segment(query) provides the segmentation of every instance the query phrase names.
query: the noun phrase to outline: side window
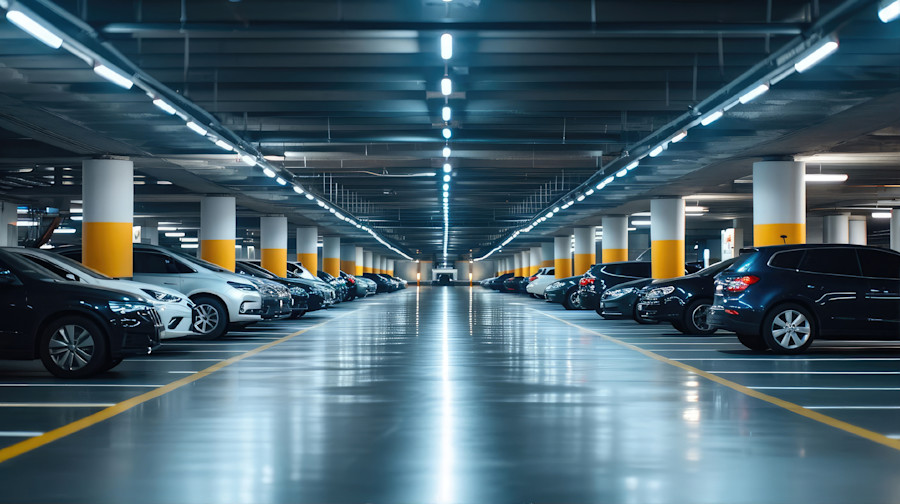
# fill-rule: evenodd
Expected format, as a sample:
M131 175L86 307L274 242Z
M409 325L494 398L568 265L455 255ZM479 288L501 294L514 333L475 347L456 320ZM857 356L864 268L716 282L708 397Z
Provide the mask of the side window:
M796 270L799 266L802 258L805 251L801 249L797 250L779 252L773 255L769 262L769 266L777 268L782 268Z
M548 268L546 272L544 273L547 275L554 275L555 273L555 268Z
M900 255L884 251L872 249L859 249L858 252L863 275L867 277L896 279L900 279Z
M29 260L50 271L68 280L81 281L79 276L64 269L42 258L26 255L25 257Z
M606 265L601 268L602 272L609 275L621 275L621 265Z
M861 273L855 250L851 248L823 248L819 249L808 249L800 264L799 269L803 271L818 273L860 276Z
M169 269L169 273L177 274L188 273L194 273L195 271L185 264L178 260L169 257L165 257Z
M166 274L173 273L169 270L168 263L170 259L163 255L151 252L135 251L134 254L133 267L134 273L155 274Z

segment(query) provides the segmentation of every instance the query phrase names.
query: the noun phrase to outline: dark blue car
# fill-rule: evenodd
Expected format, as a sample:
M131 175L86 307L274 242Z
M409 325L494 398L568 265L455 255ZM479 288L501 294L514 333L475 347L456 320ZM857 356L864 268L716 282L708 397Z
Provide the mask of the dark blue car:
M771 349L774 353L793 354L804 352L816 338L829 339L900 339L900 253L882 248L852 245L817 244L813 245L787 245L744 249L733 265L716 277L716 291L708 321L712 326L736 332L742 344L754 350Z

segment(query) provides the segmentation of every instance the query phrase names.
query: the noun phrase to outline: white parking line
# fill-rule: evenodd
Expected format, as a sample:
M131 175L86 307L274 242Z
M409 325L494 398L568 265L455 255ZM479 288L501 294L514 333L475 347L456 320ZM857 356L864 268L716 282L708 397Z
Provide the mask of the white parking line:
M97 408L106 408L115 405L115 403L0 403L0 408L76 408L80 407Z
M801 386L794 387L788 386L762 386L760 387L747 387L756 390L812 390L845 391L900 391L900 387L835 387L837 386L827 387Z
M33 431L0 431L0 437L35 437L44 434L43 432Z
M683 358L677 360L684 361L763 361L786 362L814 362L818 361L829 362L850 362L873 361L900 361L900 358L861 357L859 358L850 357L830 358L793 358L787 357L779 358L757 357L712 358L701 358Z
M125 388L157 388L163 386L156 384L107 384L85 383L60 383L56 384L50 383L31 384L27 383L0 383L0 387L46 387L50 388L63 387L93 387L102 388L106 387Z
M721 374L788 374L811 375L895 375L900 374L900 371L774 371L770 370L764 371L720 371L704 370L705 372L718 375Z
M808 409L819 410L896 410L900 409L900 405L893 406L803 406Z
M195 374L199 372L200 371L168 371L168 374Z
M223 359L187 359L169 358L151 357L149 358L137 358L129 359L129 362L218 362Z

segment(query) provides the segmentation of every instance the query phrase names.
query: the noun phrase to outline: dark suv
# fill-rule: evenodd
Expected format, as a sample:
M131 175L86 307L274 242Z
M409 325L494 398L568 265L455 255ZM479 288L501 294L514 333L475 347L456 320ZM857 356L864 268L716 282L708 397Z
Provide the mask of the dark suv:
M710 325L736 332L742 344L754 350L770 349L776 353L793 354L804 352L815 339L900 339L900 253L881 248L851 245L818 244L814 245L788 245L743 249L734 264L716 277L716 293L709 317Z
M616 285L638 279L652 277L650 261L628 261L626 262L614 262L594 265L584 274L579 282L579 296L582 308L596 310L598 309L601 297L604 291Z

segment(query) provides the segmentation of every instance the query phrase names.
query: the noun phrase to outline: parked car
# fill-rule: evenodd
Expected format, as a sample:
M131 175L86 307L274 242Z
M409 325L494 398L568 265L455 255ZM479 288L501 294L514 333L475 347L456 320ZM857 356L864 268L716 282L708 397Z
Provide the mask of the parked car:
M502 287L501 292L518 293L525 293L525 287L527 284L527 278L525 277L518 276L509 278L504 282Z
M226 334L229 323L249 324L261 321L262 298L257 287L243 277L230 273L223 273L206 267L200 262L189 261L182 255L161 247L143 244L133 244L133 280L170 288L188 296L195 304L193 327L199 338L214 339ZM81 261L81 246L60 247L53 251L76 260Z
M368 294L365 286L360 283L354 275L351 275L343 271L340 271L340 278L344 280L350 292L349 295L351 300L364 297Z
M301 284L308 287L307 292L310 296L308 302L309 311L314 311L327 308L333 305L336 301L336 292L330 285L316 277L298 263L292 262L287 262L287 274L289 279L296 280ZM261 262L258 260L249 260L244 262L246 262L261 268Z
M813 245L785 245L744 249L736 261L716 278L714 302L709 317L711 326L736 332L742 344L754 350L768 349L781 354L803 353L815 339L900 339L900 253L882 248L852 245L817 244Z
M708 319L709 309L712 305L715 288L714 277L734 263L735 259L727 259L691 274L673 279L655 280L641 290L637 310L640 317L652 320L670 322L675 329L686 334L700 334L707 335L715 332L716 328L710 325Z
M432 281L432 285L451 286L453 282L451 274L446 273L438 274L436 279Z
M549 285L545 290L545 296L548 302L560 303L568 310L583 309L579 294L578 284L582 276L574 276L555 281Z
M543 267L536 274L529 278L529 282L526 287L526 292L530 294L532 297L543 298L546 287L555 281L555 267Z
M146 355L159 346L162 323L159 315L149 300L125 292L68 280L6 249L0 249L0 319L4 320L0 328L0 358L26 360L40 359L47 370L55 376L63 378L83 378L108 370L120 363L125 356Z
M579 282L579 294L583 308L597 310L598 314L602 314L599 305L601 296L604 291L619 284L638 279L652 277L651 262L645 261L624 261L622 262L614 262L592 265L590 269L584 274Z
M346 283L343 279L335 277L324 271L318 271L317 275L319 279L328 284L333 288L334 288L337 296L337 302L341 302L350 300L350 290Z
M651 278L643 278L622 283L604 291L601 296L597 311L604 319L625 319L630 318L641 324L655 323L656 321L647 319L639 315L636 309L641 289L645 287L654 280Z
M193 334L192 325L192 318L194 303L184 295L174 290L150 284L120 279L114 279L87 267L70 258L43 250L31 248L9 248L7 250L37 264L61 277L81 283L123 291L135 296L146 298L155 307L161 318L163 330L159 338L164 339L177 338Z
M381 275L373 273L364 273L363 277L371 280L375 282L377 286L377 293L388 292L395 292L398 288L395 282Z
M347 275L347 277L352 277L356 283L357 297L367 297L373 295L377 292L377 285L372 281L361 276L355 276L342 272L342 275Z
M499 291L502 287L505 280L514 276L512 273L505 273L505 274L482 281L482 285L486 288Z
M235 268L235 273L242 274L268 281L278 283L288 290L290 297L290 310L289 314L290 318L295 319L300 318L309 311L309 294L303 284L298 281L279 277L273 273L251 263L243 261L236 261Z
M402 278L394 276L390 276L390 278L391 278L397 282L398 282L400 290L401 289L406 289L408 285L408 281Z

